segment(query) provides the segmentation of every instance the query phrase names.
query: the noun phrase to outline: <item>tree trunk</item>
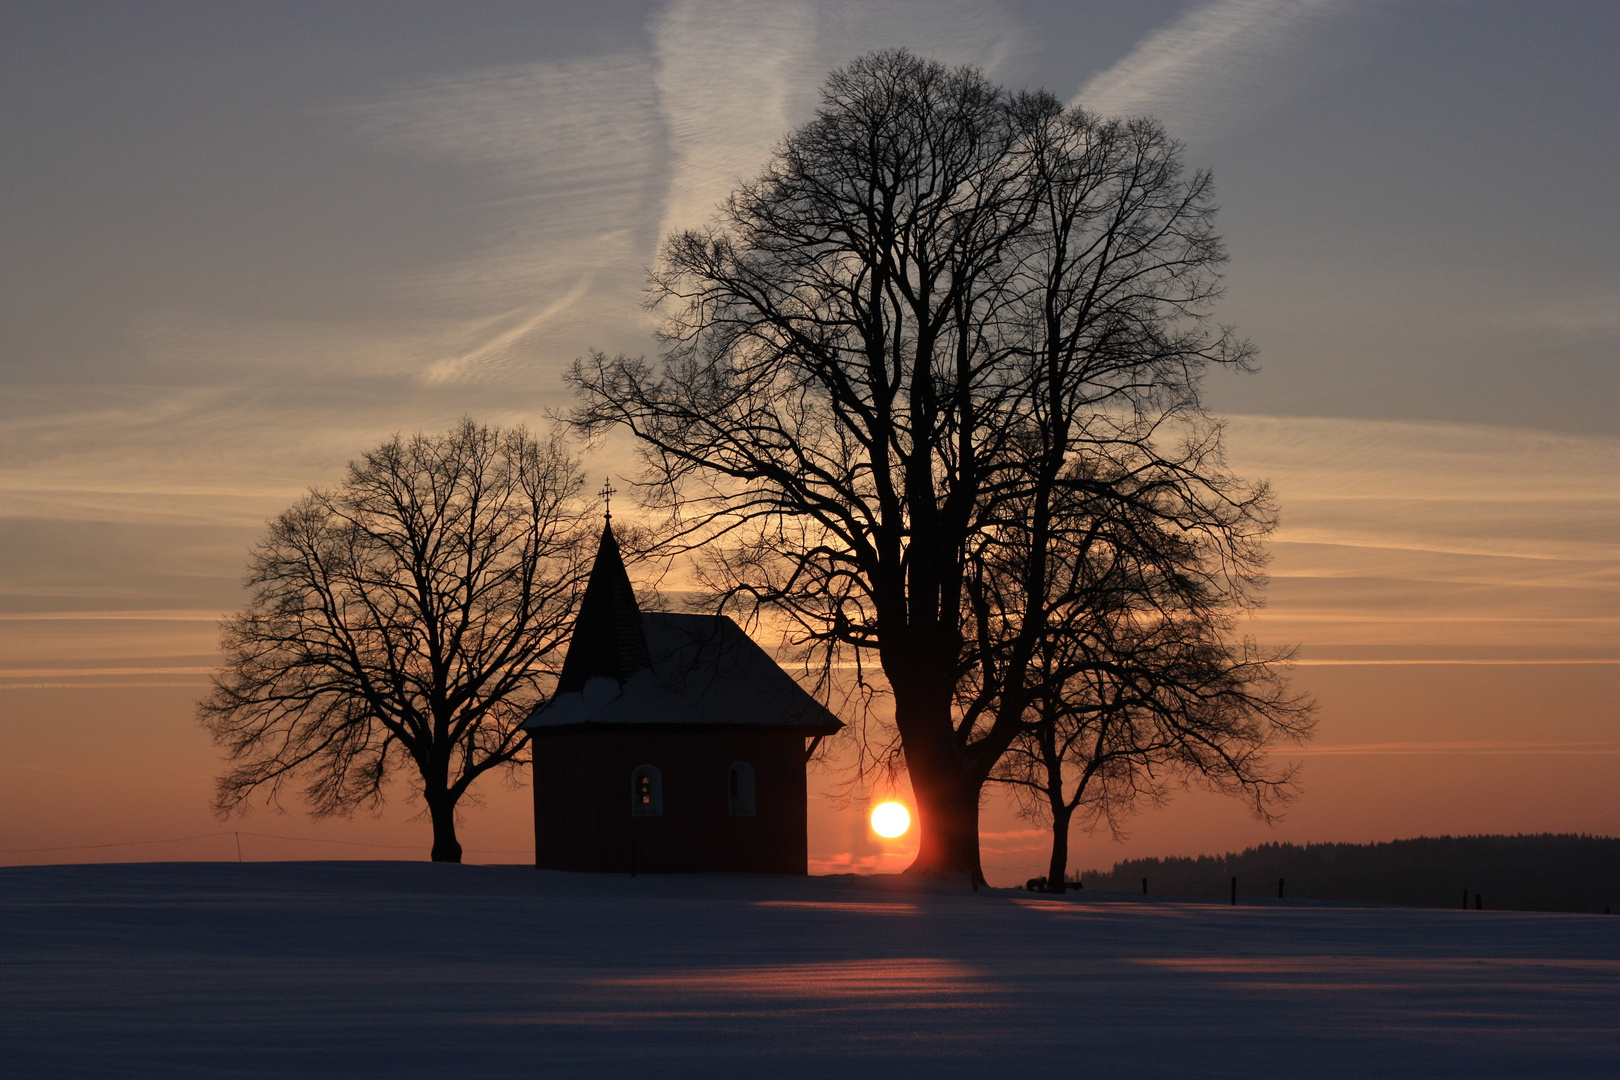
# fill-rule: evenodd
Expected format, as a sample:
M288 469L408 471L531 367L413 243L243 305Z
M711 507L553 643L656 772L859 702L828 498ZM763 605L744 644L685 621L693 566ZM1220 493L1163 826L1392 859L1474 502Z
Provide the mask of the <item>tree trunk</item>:
M944 877L965 874L973 885L984 883L979 850L979 801L982 785L975 774L953 763L940 767L917 768L908 750L908 767L918 811L919 853L905 873Z
M456 837L454 801L446 795L439 798L430 798L428 801L433 832L432 861L439 862L460 863L462 859L462 847Z
M1068 841L1070 821L1072 810L1059 799L1052 802L1052 847L1047 878L1049 891L1063 892L1065 886Z
M1056 741L1057 716L1051 714L1044 716L1045 722L1039 736L1042 758L1046 773L1046 795L1052 819L1052 847L1047 879L1049 891L1064 892L1069 831L1073 810L1089 778L1089 774L1082 774L1075 804L1070 804L1064 799L1062 755Z
M984 882L979 853L979 799L985 777L956 751L949 686L943 687L897 684L891 675L891 685L895 687L896 724L904 747L906 765L917 805L918 855L905 873L938 876L967 875L973 886Z

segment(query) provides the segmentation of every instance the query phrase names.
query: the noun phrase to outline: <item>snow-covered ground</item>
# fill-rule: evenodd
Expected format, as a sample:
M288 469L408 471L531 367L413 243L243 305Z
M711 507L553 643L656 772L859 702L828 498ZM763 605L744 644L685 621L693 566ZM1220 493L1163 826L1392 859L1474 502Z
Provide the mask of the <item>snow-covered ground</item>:
M1620 917L1451 911L1240 901L1240 906L1081 893L1062 898L882 878L614 877L415 863L188 864L0 868L0 1077L476 1077L1138 1077L1620 1077Z

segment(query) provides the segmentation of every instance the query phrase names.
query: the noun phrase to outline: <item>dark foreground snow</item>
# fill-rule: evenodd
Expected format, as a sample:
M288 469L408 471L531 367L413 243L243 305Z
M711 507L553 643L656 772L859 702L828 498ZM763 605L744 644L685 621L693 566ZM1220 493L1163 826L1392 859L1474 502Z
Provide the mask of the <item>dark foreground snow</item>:
M113 865L0 869L0 1077L84 1076L469 1077L1178 1077L1620 1077L1620 917L1452 911L1246 902L1238 906L1079 893L1066 898L924 886L894 879L586 876L512 868L383 863Z

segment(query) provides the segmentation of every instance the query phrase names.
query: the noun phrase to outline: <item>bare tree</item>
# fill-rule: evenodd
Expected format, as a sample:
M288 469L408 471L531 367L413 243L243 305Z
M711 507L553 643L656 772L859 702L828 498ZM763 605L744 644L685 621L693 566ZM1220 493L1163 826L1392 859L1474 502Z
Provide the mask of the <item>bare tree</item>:
M1033 702L1030 724L997 765L991 779L1014 788L1025 816L1051 823L1052 845L1046 881L1057 890L1065 878L1071 826L1078 811L1087 830L1105 824L1119 837L1122 818L1145 803L1160 804L1174 785L1193 785L1246 798L1258 816L1270 820L1279 804L1289 799L1296 769L1291 765L1278 766L1267 752L1281 739L1300 740L1311 733L1313 703L1290 691L1277 666L1286 654L1260 651L1250 642L1232 643L1195 620L1162 623L1151 630L1103 643L1091 640L1086 657Z
M1183 174L1180 147L1150 120L1106 121L1042 94L1009 95L972 69L949 69L900 51L869 55L830 75L816 118L784 139L762 176L734 193L711 228L670 238L653 285L667 317L664 364L593 354L571 373L583 402L574 418L589 431L622 424L640 438L649 501L667 506L678 526L672 543L703 547L722 596L770 606L793 620L795 640L829 666L846 653L876 658L894 705L895 729L918 803L921 848L913 871L981 875L977 842L980 793L994 766L1030 723L1031 677L1049 621L1053 501L1081 490L1097 505L1134 506L1168 531L1204 537L1204 573L1245 575L1272 520L1266 493L1229 477L1219 459L1219 428L1203 420L1196 389L1204 364L1246 365L1250 347L1207 322L1223 258L1208 173ZM974 587L975 558L1016 534L1028 548L1019 589L995 602Z
M1076 456L1040 513L1015 514L1008 524L983 537L969 560L968 589L985 668L1005 668L1017 636L998 633L1003 611L1041 612L1044 630L1017 686L1012 677L967 680L959 689L960 709L972 709L985 689L1025 701L1025 724L991 774L991 780L1010 786L1026 816L1052 824L1053 842L1047 880L1059 888L1065 872L1071 822L1078 810L1088 831L1105 822L1119 836L1121 819L1144 802L1160 803L1173 785L1190 783L1247 798L1257 815L1269 819L1291 795L1295 770L1268 755L1279 742L1304 740L1312 731L1314 702L1289 691L1282 670L1291 653L1235 639L1235 622L1260 599L1264 552L1242 523L1248 511L1231 503L1188 507L1181 486L1156 484L1138 448L1125 444ZM1212 446L1183 447L1180 461L1187 467Z
M388 778L405 771L425 803L433 828L432 860L459 862L455 807L478 776L517 763L529 740L519 726L558 669L583 573L578 468L559 441L539 442L521 428L503 431L465 421L445 435L395 438L350 465L346 481L332 490L315 490L271 523L267 537L252 551L247 585L255 591L250 606L221 625L225 664L198 710L200 720L236 764L217 781L216 809L228 815L260 789L274 802L288 783L298 777L312 813L320 817L380 804Z
M1174 786L1191 784L1245 798L1257 815L1269 821L1291 796L1296 770L1268 754L1278 743L1303 741L1314 728L1314 701L1289 689L1282 669L1291 655L1284 649L1263 650L1247 639L1233 640L1231 621L1241 604L1208 595L1196 571L1167 581L1094 536L1080 562L1087 587L1070 595L1088 597L1084 605L1067 600L1052 607L1053 631L1039 644L1038 663L1031 668L1027 724L994 769L991 779L1012 788L1026 817L1051 823L1052 844L1047 876L1050 888L1063 888L1072 824L1077 811L1087 831L1105 824L1118 838L1123 818L1145 803L1159 804ZM1170 566L1197 555L1171 543Z

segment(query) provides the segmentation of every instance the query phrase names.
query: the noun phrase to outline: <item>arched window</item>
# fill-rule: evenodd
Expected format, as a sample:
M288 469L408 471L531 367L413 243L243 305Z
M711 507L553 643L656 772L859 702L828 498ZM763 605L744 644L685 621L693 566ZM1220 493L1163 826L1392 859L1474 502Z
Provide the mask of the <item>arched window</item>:
M729 811L731 816L751 817L755 815L755 772L751 765L745 762L736 762L731 765L729 772Z
M637 816L662 816L662 787L660 770L650 765L641 765L632 771L632 815Z

